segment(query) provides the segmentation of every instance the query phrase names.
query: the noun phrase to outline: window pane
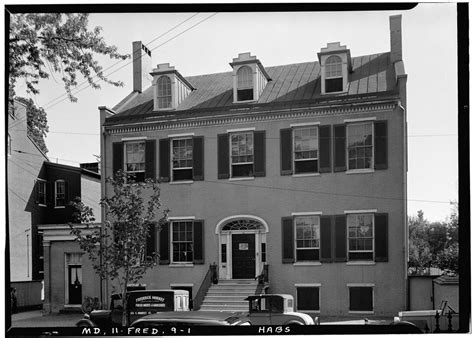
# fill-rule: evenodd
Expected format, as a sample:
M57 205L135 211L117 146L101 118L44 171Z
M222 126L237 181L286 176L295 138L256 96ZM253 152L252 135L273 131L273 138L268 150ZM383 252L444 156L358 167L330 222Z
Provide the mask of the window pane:
M373 259L373 214L350 214L347 218L348 229L349 259ZM360 252L362 251L369 251L367 252Z
M365 123L361 124L352 124L347 126L348 147L349 169L357 169L372 168L373 137L372 132L372 123Z
M349 311L373 311L373 296L372 287L349 287L350 295L350 304Z
M247 66L243 66L238 69L237 74L238 81L237 88L239 89L243 89L252 88L253 86L252 76L252 72L251 68Z
M297 309L302 311L306 310L311 311L311 310L315 311L319 311L319 287L297 287Z

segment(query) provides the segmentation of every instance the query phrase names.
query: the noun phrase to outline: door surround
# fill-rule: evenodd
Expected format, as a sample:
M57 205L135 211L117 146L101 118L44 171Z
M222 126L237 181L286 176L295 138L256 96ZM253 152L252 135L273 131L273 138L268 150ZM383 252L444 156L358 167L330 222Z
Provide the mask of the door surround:
M255 234L255 269L257 276L263 270L263 266L266 262L262 262L262 243L266 243L266 233L268 233L269 229L267 222L258 216L250 215L233 215L225 218L218 222L216 226L215 232L218 238L218 245L219 251L218 255L219 267L219 279L232 279L232 234ZM226 257L225 262L223 262L223 257ZM225 252L223 248L225 244Z

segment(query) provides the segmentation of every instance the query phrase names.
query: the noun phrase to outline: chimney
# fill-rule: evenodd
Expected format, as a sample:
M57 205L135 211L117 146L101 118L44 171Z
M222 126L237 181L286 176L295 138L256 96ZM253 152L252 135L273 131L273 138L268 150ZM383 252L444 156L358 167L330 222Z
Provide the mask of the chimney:
M152 69L151 51L147 47L143 45L141 41L134 41L132 47L133 45L133 51L132 55L133 59L133 91L141 93L148 87L151 86L152 77L149 74Z
M402 42L401 23L402 15L389 16L390 24L390 46L391 44L390 54L391 62L394 63L402 60Z

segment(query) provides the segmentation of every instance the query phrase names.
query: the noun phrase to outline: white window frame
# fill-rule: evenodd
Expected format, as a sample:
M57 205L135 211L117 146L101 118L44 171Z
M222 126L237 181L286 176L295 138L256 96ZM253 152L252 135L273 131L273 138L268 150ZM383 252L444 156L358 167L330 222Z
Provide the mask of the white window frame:
M346 125L346 165L347 171L348 173L355 172L373 172L375 167L374 166L375 157L374 130L374 124L372 120L364 120L364 121L348 123ZM372 147L371 158L371 167L369 168L358 168L350 169L349 166L349 128L350 126L359 125L363 125L365 124L371 124L372 134L372 142L371 149Z
M170 238L170 264L175 266L188 265L193 265L194 257L194 218L188 217L184 218L168 218L170 222L170 233L171 231ZM189 261L174 261L174 250L173 245L175 242L173 237L174 235L174 225L181 222L190 223L192 232L191 235L191 242L190 240L191 245L192 259ZM183 243L183 241L175 241L178 243ZM189 243L189 241L184 241L185 243Z
M292 126L292 154L293 158L292 163L292 169L295 176L306 175L310 175L319 174L319 163L320 159L319 158L320 152L319 147L320 149L319 140L319 124L309 125ZM312 129L315 128L317 133L316 137L317 145L317 157L315 158L302 159L296 160L296 152L295 131L297 130ZM316 171L312 172L300 173L296 173L296 162L312 161L316 160L318 164Z
M320 234L321 236L321 213L305 213L292 213L293 218L294 230L294 250L295 264L319 263L320 261L321 250L320 246L321 240ZM298 243L297 232L297 225L296 218L306 218L308 217L317 217L318 221L318 225L319 235L318 239L319 245L318 247L298 248L297 243ZM297 250L317 250L319 251L317 260L308 260L298 261L297 256Z
M174 137L170 138L170 167L171 173L170 178L170 182L182 183L193 182L193 179L191 175L191 179L187 180L174 180L174 170L191 170L191 173L193 173L193 165L190 166L192 167L174 167L174 158L173 145L174 141L185 140L190 140L191 142L191 164L193 164L194 155L193 150L193 136L189 135L189 136Z
M124 156L123 160L124 162L123 166L125 169L125 173L133 175L133 174L138 173L144 173L145 175L146 169L146 143L145 139L138 139L136 140L131 140L123 142L124 146L123 149L124 153L123 157ZM137 170L129 171L127 167L127 146L133 144L143 144L143 159L144 157L143 165L144 169L142 170Z
M235 130L229 133L229 175L230 179L251 179L255 177L255 172L253 171L253 175L249 176L233 176L233 165L247 165L251 164L254 168L255 162L255 150L254 145L255 147L254 129L250 129L248 130ZM232 146L232 137L240 134L248 135L246 134L252 135L252 155L236 155L239 156L252 156L252 162L241 162L233 163Z
M37 180L38 188L36 189L39 189L39 185L40 183L43 187L44 185L44 202L46 203L40 203L40 201L38 201L38 206L45 207L47 206L47 181L43 179L38 178ZM38 195L38 190L37 193Z
M55 208L65 208L66 206L66 181L62 179L61 179L54 181L54 202ZM64 205L58 205L58 183L63 183L64 191L62 194L64 195L63 199L64 201Z
M342 89L339 91L334 91L328 92L326 84L325 85L325 93L330 94L336 93L340 93L344 91L344 76L343 61L341 57L337 55L331 55L326 59L324 69L325 67L324 73L325 71L325 77L324 81L326 82L327 80L334 79L338 79L338 78L342 79ZM338 58L340 62L338 63L341 65L341 69L340 76L328 76L328 61L332 58Z
M300 311L315 313L320 313L321 307L321 288L322 284L320 283L298 283L294 285L296 290L295 294L296 296L295 307L296 311ZM318 288L318 297L319 309L317 310L300 310L298 307L299 302L298 301L298 288Z
M248 102L255 101L255 94L254 90L255 84L254 74L252 69L251 67L247 65L242 65L244 66L239 67L236 73L237 78L236 91L236 101L239 102ZM240 81L240 76L239 78L240 72L244 69L248 69L250 73L251 86L244 86L242 87L239 85ZM250 90L248 89L252 89L252 99L248 100L239 100L239 90Z
M347 254L347 261L350 262L374 262L375 260L375 214L372 212L346 212L346 230L347 236L346 240ZM372 219L372 250L350 250L349 244L350 240L349 229L349 218L352 214L352 216L363 215L371 215ZM372 254L372 259L354 260L355 259L350 260L349 252L363 253L366 252L371 252Z
M361 314L372 314L374 313L375 301L375 284L371 283L348 283L347 285L349 305L349 309L348 313ZM362 311L350 310L350 288L354 288L357 287L370 287L372 290L372 310L370 311Z
M156 87L157 85L157 100L158 108L159 110L172 109L173 107L173 96L172 81L170 77L166 75L161 75L157 80ZM169 95L162 95L160 96L160 85L160 81L164 81L166 77L169 81L169 91L170 91ZM162 107L163 99L168 98L169 98L169 105L165 107L163 105Z

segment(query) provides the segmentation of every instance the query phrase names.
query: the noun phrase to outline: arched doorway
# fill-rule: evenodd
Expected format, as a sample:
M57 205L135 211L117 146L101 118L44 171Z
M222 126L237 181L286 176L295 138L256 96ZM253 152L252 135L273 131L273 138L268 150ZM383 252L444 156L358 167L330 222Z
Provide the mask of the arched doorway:
M216 227L216 233L219 239L219 279L253 279L262 272L263 267L266 261L266 234L268 231L268 225L262 218L250 215L236 215L225 218L218 223Z

